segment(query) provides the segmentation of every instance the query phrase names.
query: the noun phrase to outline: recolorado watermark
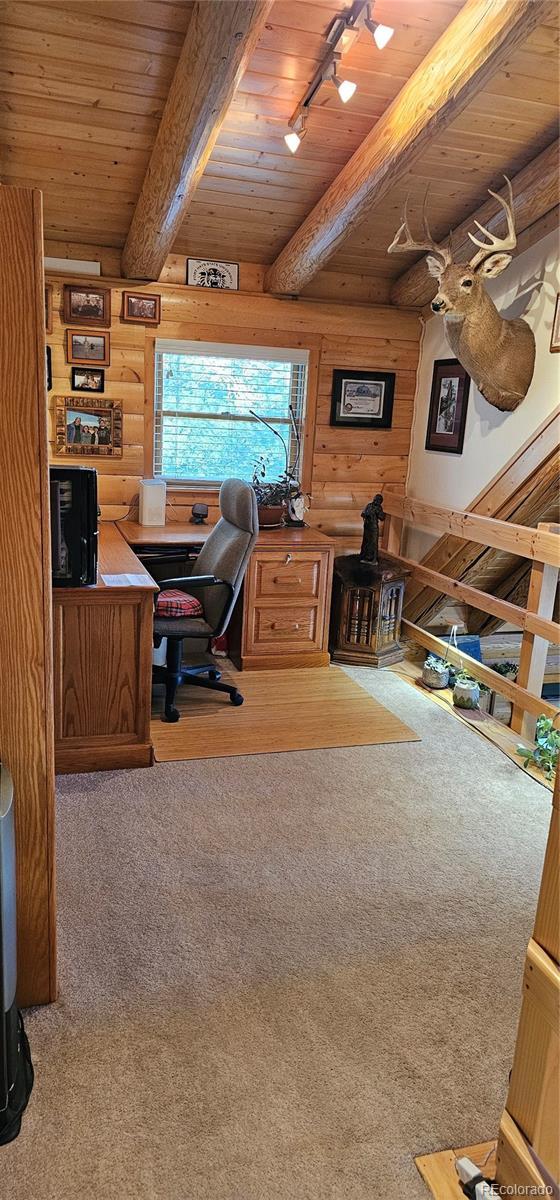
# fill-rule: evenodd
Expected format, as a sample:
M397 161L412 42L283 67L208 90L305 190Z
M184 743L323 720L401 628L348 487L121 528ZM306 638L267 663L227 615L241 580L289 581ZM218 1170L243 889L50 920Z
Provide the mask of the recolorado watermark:
M552 1185L541 1184L543 1185L500 1185L497 1194L501 1197L511 1196L518 1197L529 1197L554 1196L554 1189Z

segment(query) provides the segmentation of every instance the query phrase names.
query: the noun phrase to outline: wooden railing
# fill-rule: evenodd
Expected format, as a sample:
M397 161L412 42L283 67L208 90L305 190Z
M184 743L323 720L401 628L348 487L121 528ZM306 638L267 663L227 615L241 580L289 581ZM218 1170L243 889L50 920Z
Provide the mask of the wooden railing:
M383 503L387 516L383 538L385 555L396 560L409 570L415 580L483 612L509 623L523 631L517 683L507 678L468 655L448 647L446 642L410 621L403 620L403 632L429 651L444 656L455 665L462 665L477 679L512 702L512 729L532 737L536 717L542 714L555 718L559 709L541 698L548 643L560 644L560 627L552 618L560 564L560 525L543 523L535 529L492 518L435 506L394 493L385 493ZM446 533L531 560L532 565L527 608L493 596L477 588L447 576L401 554L402 537L405 523L433 532Z

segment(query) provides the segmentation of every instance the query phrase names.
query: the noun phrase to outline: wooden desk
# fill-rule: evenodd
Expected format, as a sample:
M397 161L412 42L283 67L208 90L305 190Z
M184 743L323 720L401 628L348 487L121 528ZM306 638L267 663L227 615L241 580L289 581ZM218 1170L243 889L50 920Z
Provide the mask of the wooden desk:
M113 523L100 523L98 582L90 587L53 589L55 693L55 744L56 770L61 773L151 765L152 758L150 732L153 599L157 586Z
M314 529L285 527L278 529L261 529L246 575L243 591L230 624L229 647L230 657L239 668L265 669L321 666L329 663L328 644L330 603L335 545L329 537ZM131 521L123 521L119 527L127 541L140 551L142 547L184 547L188 550L204 543L213 526L196 526L191 523L170 522L164 526L143 526Z

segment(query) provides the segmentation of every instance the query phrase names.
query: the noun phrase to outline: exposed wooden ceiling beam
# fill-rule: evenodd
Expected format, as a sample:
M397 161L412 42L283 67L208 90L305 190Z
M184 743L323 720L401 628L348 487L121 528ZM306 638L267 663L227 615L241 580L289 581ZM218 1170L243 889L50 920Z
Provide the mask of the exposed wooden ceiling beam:
M559 177L559 155L560 143L556 141L516 175L512 182L514 197L513 207L518 235L532 226L558 204L560 188ZM391 291L391 302L396 305L422 307L432 299L437 289L437 282L429 275L424 257L396 279ZM475 248L468 237L468 232L476 232L472 223L476 220L494 234L503 227L503 211L494 199L490 199L454 230L452 235L454 260L466 262L471 258ZM503 188L500 194L507 199L507 188Z
M551 11L549 0L468 0L463 7L290 240L267 272L265 283L266 290L278 294L296 294L322 268L344 241L389 191L425 149L431 140L451 123L483 88L512 52Z
M181 53L178 61L141 191L132 219L122 257L122 272L127 278L157 280L172 247L188 206L212 151L225 116L251 54L255 48L273 0L238 0L215 4L202 1L195 4Z

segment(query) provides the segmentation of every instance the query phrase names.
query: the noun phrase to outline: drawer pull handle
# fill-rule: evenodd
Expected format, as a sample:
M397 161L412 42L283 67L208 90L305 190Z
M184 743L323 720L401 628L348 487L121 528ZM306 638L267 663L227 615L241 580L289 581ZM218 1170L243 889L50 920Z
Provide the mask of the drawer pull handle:
M274 584L279 584L281 583L285 585L298 586L302 584L302 578L298 577L291 579L285 580L278 576L273 578Z
M292 561L292 555L288 552L286 555L285 561L285 565L289 565Z
M292 623L291 627L294 631L298 631L300 628L300 623ZM271 622L271 629L274 630L281 628L277 622Z

